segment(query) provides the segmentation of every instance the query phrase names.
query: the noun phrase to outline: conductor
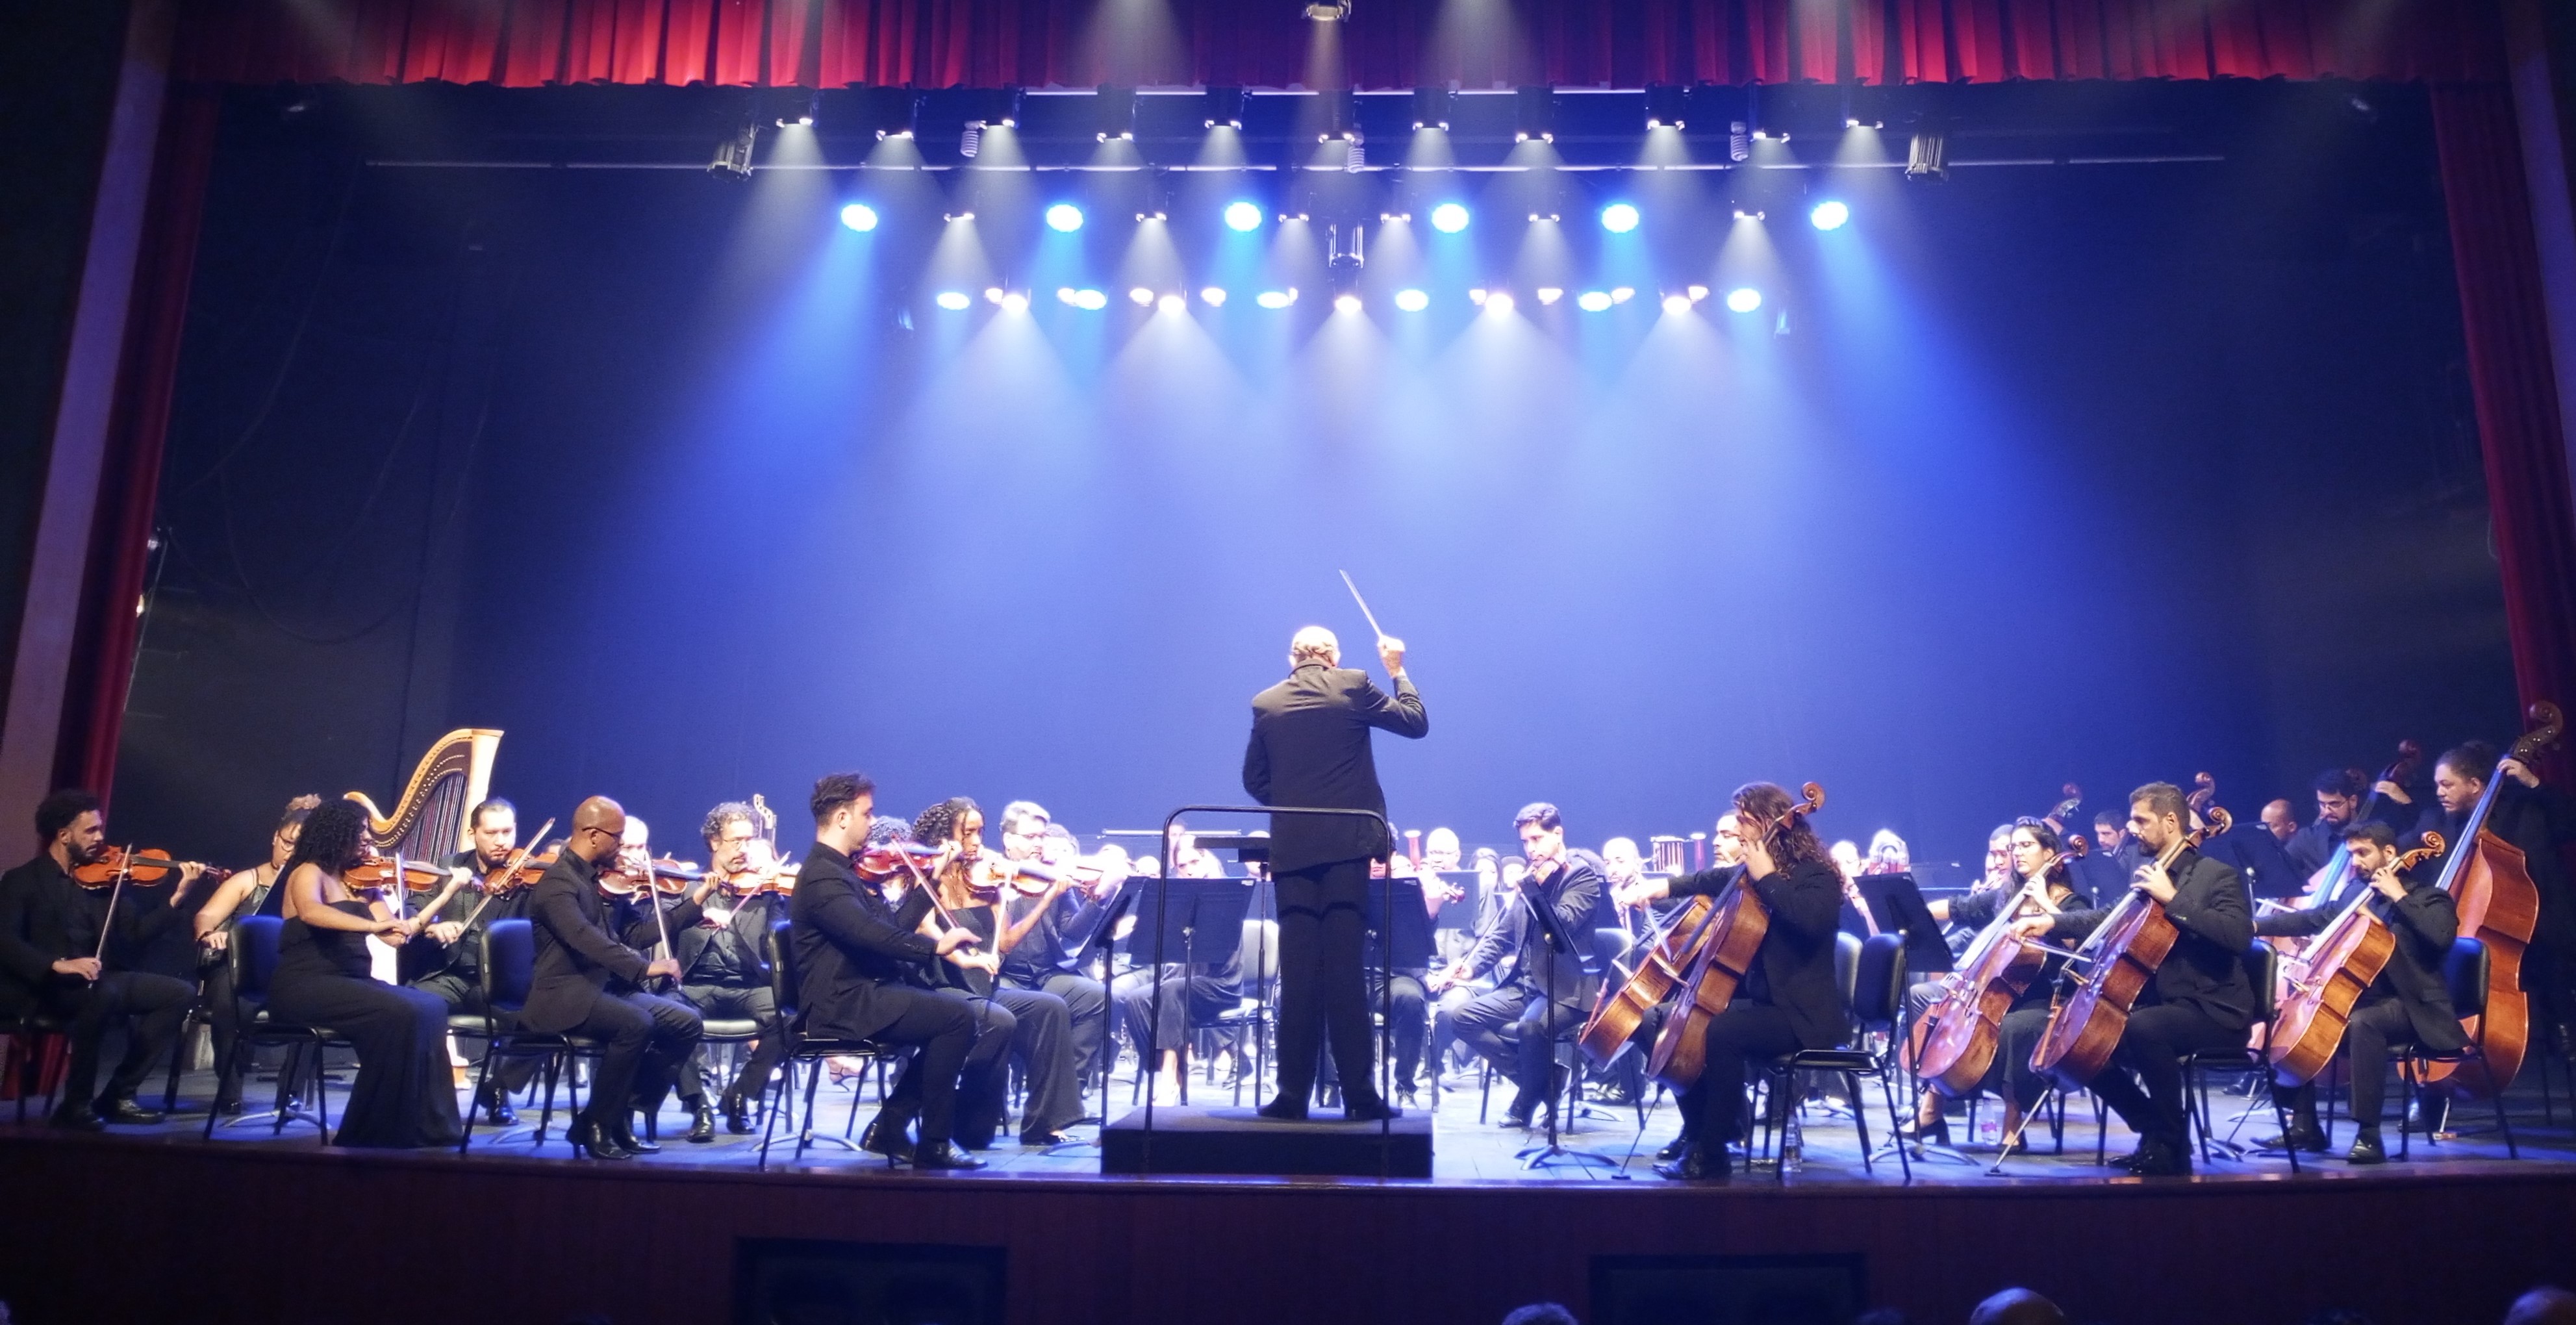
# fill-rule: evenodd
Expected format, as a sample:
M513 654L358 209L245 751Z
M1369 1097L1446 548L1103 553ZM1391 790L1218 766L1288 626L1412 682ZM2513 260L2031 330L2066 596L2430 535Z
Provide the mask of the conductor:
M1274 814L1270 859L1278 903L1281 1000L1279 1091L1258 1113L1277 1120L1304 1120L1319 1062L1321 1032L1328 1032L1349 1122L1397 1117L1374 1086L1367 1005L1361 969L1369 863L1386 857L1392 846L1382 822L1353 816ZM1308 625L1291 638L1290 678L1256 695L1243 775L1245 789L1260 804L1385 811L1385 800L1375 772L1369 729L1375 726L1411 739L1427 735L1428 721L1421 698L1404 671L1404 643L1380 633L1375 643L1396 691L1391 698L1374 686L1363 670L1341 668L1338 640L1327 628Z

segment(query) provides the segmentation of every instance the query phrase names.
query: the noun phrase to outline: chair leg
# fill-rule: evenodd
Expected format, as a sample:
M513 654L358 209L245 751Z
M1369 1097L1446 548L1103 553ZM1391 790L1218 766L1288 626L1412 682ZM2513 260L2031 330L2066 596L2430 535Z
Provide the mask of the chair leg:
M781 1098L791 1089L795 1074L797 1059L789 1056L782 1059L779 1069L764 1091L762 1136L758 1145L756 1171L765 1172L766 1161L774 1132Z
M1895 1091L1894 1074L1883 1064L1877 1075L1882 1088L1882 1098L1889 1114L1892 1146L1900 1158L1900 1168L1906 1182L1910 1183L1910 1147L1902 1143L1900 1119ZM1863 1151L1865 1157L1869 1152L1869 1146L1864 1138Z
M821 1065L816 1063L813 1071L808 1075L805 1093L803 1123L792 1163L800 1161L811 1141L814 1130L814 1112L815 1098L823 1072Z
M542 1071L544 1082L540 1120L532 1141L532 1152L542 1150L550 1125L555 1102L559 1073L562 1063L562 1054L549 1050Z
M477 1068L475 1086L464 1113L462 1133L458 1147L459 1156L465 1155L469 1147L479 1104L489 1086L492 1060L497 1056L499 1047L496 1039L486 1039L484 1054Z
M192 1008L191 1014L184 1018L180 1032L172 1045L170 1064L165 1085L164 1113L175 1112L182 1067L185 1060L190 1031L198 1024ZM210 1099L209 1108L211 1113L212 1104Z
M1841 1074L1848 1093L1852 1101L1855 1126L1866 1173L1874 1176L1874 1162L1867 1132L1865 1112L1857 1074L1846 1072Z
M238 1072L246 1067L245 1059L249 1037L245 1035L237 1036L229 1062L218 1062L219 1082L227 1071ZM211 1106L208 1111L207 1124L201 1139L210 1141L216 1129L219 1116ZM26 1091L22 1085L21 1098L22 1109Z
M297 1076L297 1069L302 1060L305 1046L300 1043L288 1044L286 1055L280 1066L277 1095L277 1105L273 1121L272 1138L281 1136L288 1114L288 1085Z

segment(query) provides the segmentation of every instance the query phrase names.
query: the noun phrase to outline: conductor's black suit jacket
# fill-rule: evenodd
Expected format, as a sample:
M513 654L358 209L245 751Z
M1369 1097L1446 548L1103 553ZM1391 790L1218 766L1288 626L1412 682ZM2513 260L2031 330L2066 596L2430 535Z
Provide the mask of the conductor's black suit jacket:
M1421 699L1409 679L1398 676L1392 698L1376 688L1364 671L1313 664L1297 667L1288 679L1256 695L1243 775L1245 790L1260 804L1371 810L1383 817L1386 802L1374 768L1370 728L1380 728L1411 739L1427 735L1428 719ZM1273 815L1271 865L1274 875L1294 873L1324 864L1382 857L1392 848L1383 823L1356 816Z

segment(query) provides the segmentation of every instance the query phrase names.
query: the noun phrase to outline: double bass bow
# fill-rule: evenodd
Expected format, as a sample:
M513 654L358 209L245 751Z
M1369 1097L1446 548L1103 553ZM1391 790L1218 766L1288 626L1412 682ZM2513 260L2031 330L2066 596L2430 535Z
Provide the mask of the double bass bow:
M2539 894L2526 868L2524 852L2485 826L2507 775L2505 761L2528 762L2560 740L2565 720L2556 704L2541 700L2530 705L2526 717L2533 725L2492 770L2445 863L2439 884L2454 900L2461 936L2479 939L2490 957L2485 1017L2463 1019L2463 1027L2481 1053L2470 1061L2429 1063L2423 1079L2470 1098L2488 1098L2512 1084L2529 1050L2529 1006L2520 975L2525 950L2536 930Z
M2280 1001L2270 1040L2269 1055L2276 1078L2285 1086L2301 1085L2316 1078L2330 1064L2345 1035L2352 1010L2392 957L2398 937L2366 904L2375 892L2365 887L2308 944L2302 957L2283 961L2286 994ZM2399 874L2441 854L2446 844L2437 833L2424 833L2421 846L2399 856L2391 868Z
M1946 992L1922 1019L1928 1028L1915 1058L1915 1075L1945 1096L1958 1100L1974 1093L1984 1081L1999 1047L2001 1021L2047 964L2046 947L2012 933L2012 924L2035 909L2051 914L2058 909L2049 899L2049 876L2086 855L2090 847L2081 835L2068 838L2064 847L2040 867L1980 932L1946 983Z
M2073 992L2061 991L2032 1059L2032 1068L2042 1075L2082 1087L2106 1068L2125 1028L2132 1009L2181 935L2161 902L2133 887L2070 959L2064 979ZM2207 800L2213 781L2203 772L2191 808L2201 821L2158 853L2157 868L2168 870L2181 853L2232 827L2232 815Z
M1697 955L1681 987L1678 1001L1659 1032L1646 1062L1649 1075L1677 1091L1688 1090L1704 1071L1706 1032L1709 1022L1727 1007L1759 950L1769 928L1769 909L1750 884L1748 867L1738 866L1734 878L1715 899ZM1820 785L1810 781L1801 787L1802 799L1791 804L1778 820L1764 827L1761 838L1767 842L1789 824L1821 807L1825 795Z

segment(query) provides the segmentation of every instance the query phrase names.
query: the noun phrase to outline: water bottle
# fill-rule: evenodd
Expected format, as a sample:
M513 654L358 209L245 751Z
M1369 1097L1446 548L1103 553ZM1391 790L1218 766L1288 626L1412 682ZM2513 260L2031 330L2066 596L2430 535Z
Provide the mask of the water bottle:
M1803 1162L1802 1128L1797 1113L1793 1111L1784 1127L1780 1155L1780 1168L1783 1173L1796 1173L1802 1170Z

